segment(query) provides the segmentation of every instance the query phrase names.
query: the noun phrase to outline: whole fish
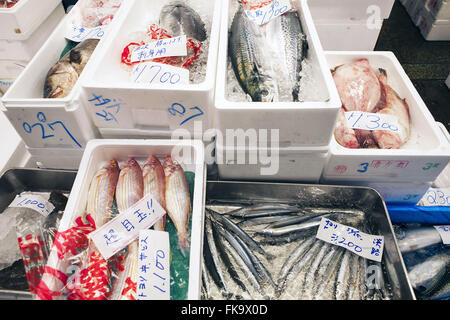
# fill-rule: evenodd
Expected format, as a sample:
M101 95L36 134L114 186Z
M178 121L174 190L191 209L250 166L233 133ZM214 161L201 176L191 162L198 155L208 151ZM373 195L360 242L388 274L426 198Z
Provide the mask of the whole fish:
M220 279L221 288L223 291L222 293L225 297L229 296L229 292L227 284L225 280L223 271L220 264L220 259L218 250L214 239L212 223L210 219L206 217L205 226L205 230L206 240L208 244L209 249L211 253L212 262Z
M432 292L446 275L448 274L450 263L450 255L447 253L440 253L442 254L437 254L414 266L408 270L408 277L414 290L421 295L426 295Z
M211 292L209 280L207 273L207 269L204 256L203 256L201 260L202 266L202 286L204 290L203 295L205 299L209 299L211 295Z
M250 96L254 102L270 102L278 100L278 89L276 83L272 74L270 60L266 55L264 35L261 28L253 23L246 15L241 5L234 17L229 34L228 52L234 72L238 81L244 92Z
M300 84L302 67L302 61L306 58L308 49L308 43L302 28L301 21L298 15L297 11L289 11L275 19L271 20L266 26L267 38L269 43L276 45L276 51L278 54L277 67L281 67L281 70L286 70L287 75L286 80L290 82L293 101L299 101Z
M262 286L261 282L262 280L251 259L248 255L247 251L243 248L240 242L227 230L220 225L215 225L220 234L228 241L229 245L229 251L238 263L243 270L249 281L252 285L261 295L265 296Z
M288 274L296 263L306 254L311 247L315 240L315 238L311 237L300 244L289 256L284 263L280 271L278 278L278 292L281 293L281 291L284 287L286 278Z
M318 280L315 285L316 290L314 296L315 300L319 299L323 299L323 295L325 290L333 277L336 277L336 271L339 265L338 264L345 249L341 247L333 247L324 259L320 266L318 273Z
M143 179L142 170L140 166L135 159L131 158L127 160L127 161L121 169L118 181L116 193L116 201L119 212L121 213L125 211L141 199L142 199L144 190L144 184Z
M397 240L399 248L402 254L406 253L431 246L442 242L442 239L439 233L434 227L430 226L420 226L406 229L404 237L400 238Z
M90 39L82 42L64 55L56 64L51 67L46 76L43 89L43 98L63 98L69 95L71 92L99 41L96 39Z
M256 231L257 234L261 234L269 236L281 236L292 233L299 232L313 228L319 226L321 222L321 218L319 216L318 218L314 218L309 221L300 224L288 225L283 227L275 228L271 228L271 227Z
M399 148L408 141L410 134L410 120L409 107L405 99L401 99L398 95L387 83L387 74L385 70L379 69L380 71L379 80L385 96L386 104L377 114L381 114L390 115L396 117L399 125L399 132L395 132L388 130L377 130L372 132L373 135L381 149L397 149Z
M323 244L320 250L316 256L313 259L306 274L302 292L303 292L303 296L307 300L312 300L313 297L311 288L313 288L314 283L316 280L319 267L320 264L322 260L328 251L330 247L331 246L327 243Z
M151 194L154 199L166 210L165 197L165 175L164 170L159 160L153 155L148 158L143 167L144 195L145 196ZM154 230L163 231L165 230L166 219L166 215L162 215L164 216L154 224Z
M88 197L86 209L86 213L91 215L95 223L97 229L107 222L111 217L111 210L113 203L119 176L119 166L116 160L111 160L95 174L91 181L88 192Z
M352 253L348 250L346 250L340 263L338 274L336 279L335 288L335 300L346 300L348 296L348 288L351 276L350 269L350 262Z
M159 24L168 31L171 36L177 36L184 34L188 37L203 41L207 39L207 34L205 24L198 13L188 6L182 1L172 1L172 2L164 6L161 11L159 19Z
M229 219L223 215L216 212L210 209L206 209L206 210L214 220L223 225L226 229L230 231L241 239L248 245L253 249L257 251L263 255L267 255L265 251L244 231L240 228L233 222Z
M116 193L116 201L119 212L123 212L140 200L143 196L144 187L142 171L140 166L134 158L129 158L122 168L119 176ZM111 298L115 300L136 300L137 296L138 264L138 240L135 240L128 245L124 263L124 269L119 274L113 286Z
M211 276L213 281L222 294L223 296L224 290L224 283L222 278L214 261L211 250L209 246L209 242L207 240L207 235L205 231L204 235L203 248L203 258L205 265L206 269ZM207 278L206 276L205 279Z
M177 230L178 240L180 248L183 254L188 247L188 226L190 217L191 207L190 194L189 187L185 173L182 167L176 161L172 160L171 156L167 156L163 164L166 180L165 189L165 199L167 212Z
M324 217L328 217L332 213L315 213L311 214L306 214L299 216L295 216L284 219L278 219L280 220L269 225L268 226L267 228L278 228L288 226L295 224L297 224L320 217L320 218Z
M247 219L252 219L256 218L272 216L277 215L281 215L297 213L299 212L300 208L294 205L280 204L276 204L264 203L262 204L256 204L239 208L225 213L227 215Z

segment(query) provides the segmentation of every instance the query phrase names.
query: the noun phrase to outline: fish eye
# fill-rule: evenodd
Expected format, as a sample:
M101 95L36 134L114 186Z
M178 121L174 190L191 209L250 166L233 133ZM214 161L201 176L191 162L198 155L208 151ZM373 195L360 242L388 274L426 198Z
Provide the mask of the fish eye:
M261 91L261 95L265 97L266 96L269 94L268 90L264 89L262 90Z

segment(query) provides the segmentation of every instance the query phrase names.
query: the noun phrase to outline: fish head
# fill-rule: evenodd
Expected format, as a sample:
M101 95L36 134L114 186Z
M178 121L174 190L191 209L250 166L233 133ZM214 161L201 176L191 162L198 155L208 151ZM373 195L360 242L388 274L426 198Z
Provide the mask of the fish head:
M71 91L75 85L78 79L78 74L71 64L66 61L60 61L53 66L49 71L45 80L43 93L45 98L63 98L69 95Z

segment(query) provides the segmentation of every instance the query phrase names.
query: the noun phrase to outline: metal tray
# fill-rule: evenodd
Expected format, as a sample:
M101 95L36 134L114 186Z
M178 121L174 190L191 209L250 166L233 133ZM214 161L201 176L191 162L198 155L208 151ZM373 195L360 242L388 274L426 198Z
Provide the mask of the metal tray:
M19 193L26 191L45 192L58 191L68 193L70 192L76 176L77 171L70 171L39 169L30 169L19 168L15 169L8 169L0 178L0 213L4 211ZM0 300L15 300L32 299L32 294L28 291L7 290L0 287Z
M385 203L381 196L376 190L366 187L356 187L300 184L251 182L228 182L208 181L206 189L207 203L213 200L224 200L228 202L238 201L259 200L285 202L294 202L302 204L308 207L319 207L343 209L356 209L365 212L366 220L376 234L383 235L385 240L383 259L388 279L392 287L393 299L402 300L415 300L416 298L407 275L407 271L400 253Z

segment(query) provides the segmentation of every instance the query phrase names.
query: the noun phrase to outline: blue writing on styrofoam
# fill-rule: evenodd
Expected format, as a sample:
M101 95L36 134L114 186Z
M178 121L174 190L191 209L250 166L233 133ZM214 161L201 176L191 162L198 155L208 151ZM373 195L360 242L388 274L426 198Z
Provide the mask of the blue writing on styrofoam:
M182 121L178 124L181 126L193 119L201 116L205 114L204 113L201 108L197 106L188 108L188 109L181 104L176 102L172 104L170 108L168 108L168 112L173 116L178 116L182 118Z

